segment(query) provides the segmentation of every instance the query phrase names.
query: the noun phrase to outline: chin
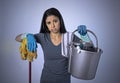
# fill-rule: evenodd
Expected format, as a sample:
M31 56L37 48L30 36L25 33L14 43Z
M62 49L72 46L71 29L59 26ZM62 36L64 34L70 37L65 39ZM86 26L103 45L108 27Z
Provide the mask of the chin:
M60 31L59 31L58 31L55 30L50 32L54 33L60 33Z

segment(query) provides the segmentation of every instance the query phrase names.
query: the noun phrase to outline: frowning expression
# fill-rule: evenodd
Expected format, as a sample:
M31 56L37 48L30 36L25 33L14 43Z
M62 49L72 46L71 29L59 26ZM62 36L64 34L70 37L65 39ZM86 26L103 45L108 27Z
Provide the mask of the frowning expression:
M59 33L60 31L60 21L58 17L54 15L51 15L47 17L46 20L46 24L48 28L51 33Z

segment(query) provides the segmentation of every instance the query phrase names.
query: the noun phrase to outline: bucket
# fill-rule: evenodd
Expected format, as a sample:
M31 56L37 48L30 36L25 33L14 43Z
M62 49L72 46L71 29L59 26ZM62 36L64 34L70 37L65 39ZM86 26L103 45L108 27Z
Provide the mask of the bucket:
M76 30L72 33L71 38L71 42L69 46L69 54L70 52L69 56L70 54L69 59L69 65L68 72L71 73L72 76L79 79L87 80L91 80L95 78L96 73L98 65L100 58L101 55L103 51L99 48L98 47L98 40L96 36L92 31L88 30L86 31L92 33L96 39L96 44L95 51L90 51L84 50L79 47L80 43L73 42L73 34L78 30Z

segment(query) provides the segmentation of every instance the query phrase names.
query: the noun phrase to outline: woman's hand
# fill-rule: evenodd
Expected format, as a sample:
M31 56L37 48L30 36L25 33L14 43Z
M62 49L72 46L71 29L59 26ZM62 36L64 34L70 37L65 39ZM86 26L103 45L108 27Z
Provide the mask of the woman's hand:
M19 34L15 39L16 41L21 42L23 42L21 41L25 38L27 38L27 49L31 52L35 52L37 47L37 44L33 34L27 33L22 33L24 34Z

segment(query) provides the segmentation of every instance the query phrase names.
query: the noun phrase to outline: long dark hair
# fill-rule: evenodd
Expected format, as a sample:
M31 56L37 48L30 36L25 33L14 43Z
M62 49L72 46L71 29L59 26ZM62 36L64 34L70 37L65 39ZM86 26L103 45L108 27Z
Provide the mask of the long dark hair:
M54 15L58 17L60 21L60 33L66 33L66 31L64 23L62 16L59 11L55 8L51 8L49 9L48 9L44 12L42 20L41 25L40 33L50 33L50 31L49 31L47 26L46 25L46 18L51 15Z

